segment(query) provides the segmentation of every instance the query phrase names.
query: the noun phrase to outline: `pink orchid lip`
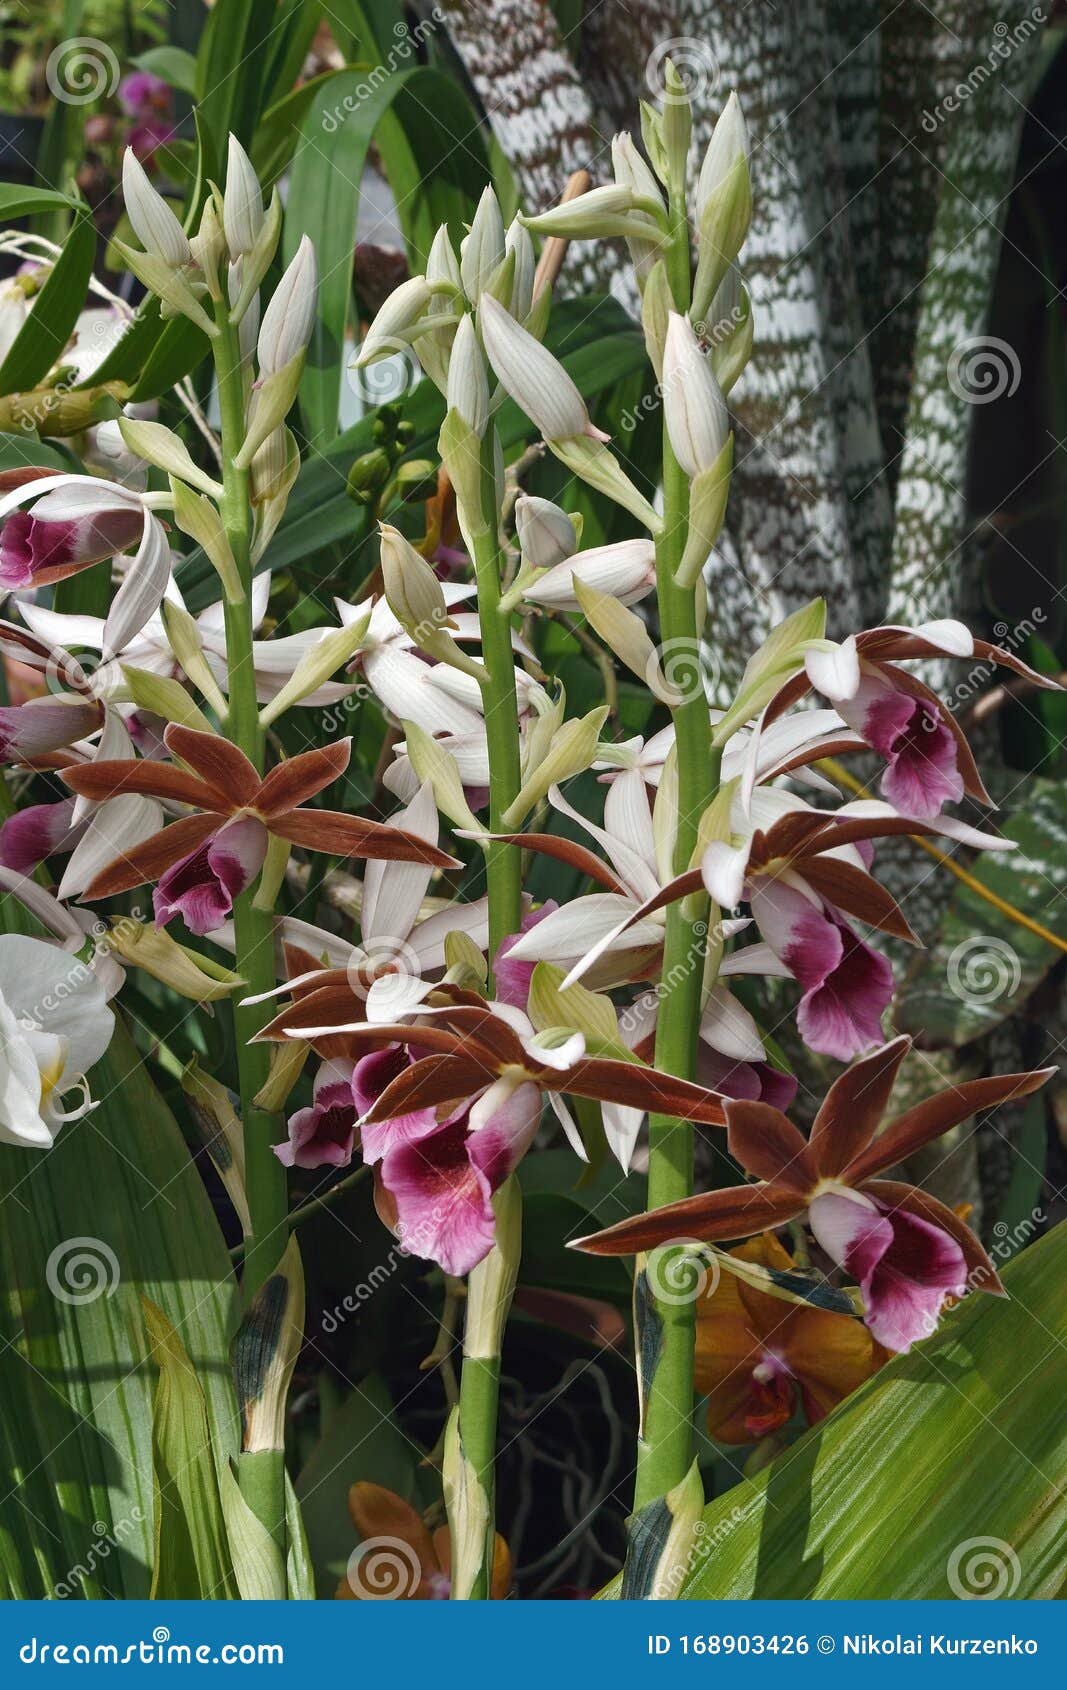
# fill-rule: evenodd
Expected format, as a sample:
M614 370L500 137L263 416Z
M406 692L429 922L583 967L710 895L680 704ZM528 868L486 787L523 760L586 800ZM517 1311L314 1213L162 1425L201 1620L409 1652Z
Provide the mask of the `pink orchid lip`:
M856 1280L864 1297L864 1319L874 1338L888 1349L901 1354L934 1330L947 1297L961 1297L967 1289L967 1264L959 1244L946 1231L918 1215L889 1205L835 1182L826 1182L810 1200L808 1218L813 1234L826 1253Z
M0 531L0 587L12 590L46 584L129 547L142 535L145 516L140 508L124 502L91 518L41 518L18 508L7 516Z
M354 1143L356 1116L350 1085L342 1081L335 1081L316 1091L313 1104L294 1113L288 1123L289 1141L272 1147L278 1159L285 1166L312 1169L325 1166L344 1167L351 1161Z
M917 696L891 684L884 675L865 667L856 695L840 705L841 714L887 763L880 782L884 795L902 814L928 820L938 816L945 802L957 802L964 796L964 784L955 737L942 717L941 707L928 698Z
M217 930L231 914L234 899L247 888L264 863L269 835L263 823L253 815L239 815L209 835L198 848L166 870L160 878L152 896L157 926L164 926L179 913L192 933L202 936Z

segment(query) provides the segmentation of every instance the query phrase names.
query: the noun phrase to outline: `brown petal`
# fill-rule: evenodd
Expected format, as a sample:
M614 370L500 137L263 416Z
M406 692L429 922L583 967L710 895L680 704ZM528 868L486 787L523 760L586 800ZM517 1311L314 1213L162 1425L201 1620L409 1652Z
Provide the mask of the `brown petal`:
M260 777L251 761L235 746L221 736L191 729L172 723L165 729L164 740L169 750L225 798L230 809L252 804L260 786Z
M975 655L986 661L991 661L1000 666L1007 667L1037 687L1047 690L1064 690L1060 682L1051 675L1042 674L1031 667L1007 649L983 640L975 639L974 644Z
M80 765L63 771L62 777L76 794L95 801L103 801L121 793L134 793L187 803L200 809L218 811L223 801L219 793L192 774L173 765L150 759L109 759Z
M272 817L268 825L272 833L300 847L327 852L340 857L354 856L400 862L416 862L442 868L461 867L451 856L422 838L393 826L328 810L303 810L297 809Z
M573 1247L598 1255L623 1255L646 1251L660 1244L691 1238L708 1242L741 1238L782 1226L802 1213L807 1204L797 1193L766 1184L729 1187L689 1198L620 1222L596 1234L574 1241Z
M955 1212L924 1191L904 1182L873 1180L863 1186L865 1192L893 1208L905 1210L943 1229L961 1246L967 1266L969 1288L1001 1295L1007 1295L992 1262L977 1237Z
M843 1177L853 1184L866 1180L895 1165L929 1142L979 1111L993 1108L1004 1102L1024 1097L1038 1090L1058 1070L1047 1068L1043 1070L1016 1073L963 1082L937 1094L899 1116L879 1138L851 1162L843 1172Z
M509 1065L527 1066L529 1060L518 1037L510 1026L483 1004L467 1006L458 1006L449 1010L443 1020L449 1028L465 1036L470 1036L482 1047L496 1058L498 1066Z
M818 1175L808 1142L794 1124L778 1109L761 1102L727 1100L725 1110L728 1130L727 1145L730 1152L745 1169L757 1178L806 1194L817 1184Z
M454 1105L474 1096L495 1078L495 1065L480 1061L468 1050L463 1054L430 1056L419 1060L391 1081L362 1120L369 1125L420 1109Z
M346 770L350 759L351 740L346 738L329 746L296 755L272 769L260 787L254 803L257 812L266 819L293 810L330 784Z
M905 1036L892 1041L853 1065L833 1082L815 1118L810 1141L819 1173L825 1177L834 1178L871 1143L884 1113L900 1064L912 1045L910 1038Z
M604 861L587 848L570 839L552 834L536 833L490 834L485 837L502 841L546 855L569 865L614 893L625 894L627 889Z
M320 979L304 988L295 989L293 1002L286 1005L254 1036L258 1040L278 1040L297 1027L346 1025L363 1019L364 1003L353 992L351 984L343 971L331 971L331 976L340 973L340 978Z
M119 856L95 876L82 896L89 900L111 896L157 880L171 866L194 851L225 821L225 817L210 813L181 819L171 824Z
M885 887L864 870L839 858L820 855L804 857L798 865L798 871L813 888L830 903L868 925L921 947L921 941L914 932L895 900Z
M725 1125L724 1100L720 1095L700 1085L637 1064L610 1058L588 1058L562 1073L546 1067L538 1074L539 1082L547 1089L603 1101L622 1103L670 1117L717 1126Z

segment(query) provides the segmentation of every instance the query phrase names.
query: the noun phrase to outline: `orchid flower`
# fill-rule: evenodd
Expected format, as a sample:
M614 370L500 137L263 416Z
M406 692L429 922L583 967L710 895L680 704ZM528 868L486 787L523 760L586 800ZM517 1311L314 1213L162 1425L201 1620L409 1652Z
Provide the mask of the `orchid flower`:
M107 1050L114 1028L114 1017L106 1002L103 984L90 967L52 944L28 936L0 934L0 1142L36 1148L50 1148L65 1121L78 1120L93 1107L84 1076ZM80 1106L67 1112L61 1107L64 1096L77 1087L83 1094Z
M338 970L307 992L300 992L262 1032L263 1039L301 1038L333 1058L351 1060L363 1158L376 1166L379 1211L398 1229L405 1249L438 1262L449 1274L465 1273L489 1252L495 1231L492 1195L530 1147L541 1118L542 1094L587 1097L670 1113L714 1125L723 1123L723 1100L702 1086L662 1074L638 1061L587 1055L584 1037L573 1033L554 1046L520 1011L455 988L440 986L419 1006L418 1020L379 1025L352 1016L361 1007L346 974Z
M451 1545L447 1526L439 1526L431 1532L413 1505L395 1492L368 1480L352 1484L348 1494L348 1510L361 1542L370 1545L387 1544L398 1551L403 1566L412 1568L413 1588L403 1587L395 1593L403 1600L448 1600L451 1589ZM349 1560L350 1571L337 1585L335 1600L371 1600L379 1595L371 1568L363 1575L358 1549ZM493 1600L504 1600L510 1592L512 1577L510 1552L504 1539L496 1533L490 1595Z
M695 1384L698 1394L707 1398L708 1433L719 1443L734 1445L754 1443L787 1426L800 1407L810 1426L815 1424L889 1359L864 1324L846 1314L811 1305L788 1302L727 1270L717 1275L696 1306ZM763 1233L728 1252L733 1259L786 1273L794 1270L796 1264L772 1233Z
M897 666L903 660L949 656L976 659L983 665L1007 667L1036 687L1056 689L1057 681L1034 670L1008 650L976 637L959 621L945 620L910 627L886 626L862 632L839 645L823 642L827 648L808 652L804 672L783 686L767 713L772 715L801 699L811 686L828 696L844 719L885 762L881 790L901 813L925 819L938 815L945 802L957 802L966 794L982 804L992 806L965 735L948 708L914 674Z
M301 809L301 805L345 771L351 750L349 740L299 755L278 766L262 780L244 754L223 738L170 724L165 735L166 748L187 768L143 759L107 761L63 771L63 777L77 794L99 801L132 792L191 805L202 813L186 816L122 853L94 877L85 893L90 898L110 896L156 880L154 902L158 926L180 913L193 933L208 934L229 915L234 899L252 882L264 862L269 837L342 856L380 856L443 867L454 861L443 852L401 829L333 811Z
M974 1289L1004 1294L996 1270L978 1239L952 1210L909 1183L878 1177L978 1111L1032 1094L1055 1072L1055 1068L975 1080L955 1085L906 1111L875 1137L901 1062L911 1046L910 1038L899 1038L848 1069L830 1087L807 1140L782 1112L764 1103L727 1102L727 1149L757 1183L729 1187L673 1203L578 1241L578 1247L596 1254L632 1254L683 1237L713 1241L744 1238L805 1217L816 1239L831 1260L856 1278L864 1299L866 1323L876 1341L900 1353L934 1330L945 1300Z
M596 940L568 978L576 981L598 963L602 953L626 943L656 911L703 885L723 910L747 901L764 941L802 987L797 1026L810 1048L844 1061L879 1042L882 1016L894 992L891 964L857 935L847 916L914 944L918 942L897 903L869 872L867 851L871 840L895 834L941 834L978 848L1012 850L1015 842L983 832L953 818L921 821L900 817L891 806L872 799L844 805L834 812L817 811L789 792L761 789L754 793L748 812L736 799L731 816L734 837L708 845L700 866L675 878L616 926Z
M0 591L18 591L53 584L137 544L137 552L128 565L122 584L113 600L104 626L103 645L108 656L128 645L158 608L170 576L170 553L163 527L142 495L136 490L90 476L36 470L16 473L20 481L0 499Z

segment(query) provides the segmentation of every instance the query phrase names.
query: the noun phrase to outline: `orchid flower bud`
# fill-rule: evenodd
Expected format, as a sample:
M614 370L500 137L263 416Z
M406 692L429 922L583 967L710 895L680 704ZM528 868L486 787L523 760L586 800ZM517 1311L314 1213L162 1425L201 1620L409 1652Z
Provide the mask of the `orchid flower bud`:
M505 251L507 256L514 256L514 270L510 301L506 302L512 316L521 322L526 319L532 307L536 260L532 239L527 229L515 218L508 228L505 239Z
M441 585L433 569L394 526L382 522L380 551L384 592L389 608L416 645L430 656L481 680L485 669L460 649L450 631L454 627Z
M690 100L685 84L669 57L664 64L665 86L661 121L665 156L669 181L675 189L683 189L686 181L688 156L692 130L692 117Z
M258 363L261 377L277 374L305 351L315 321L318 281L315 250L307 234L302 237L296 253L285 271L263 316L258 341Z
M462 288L460 268L446 224L438 228L430 249L426 264L426 281L432 285L445 284L458 290Z
M454 340L448 369L447 398L448 409L456 411L472 432L480 437L485 434L489 413L489 393L485 362L471 316L464 314Z
M671 445L678 461L689 476L694 477L713 466L723 449L730 431L727 408L708 362L687 319L673 311L669 319L663 357L663 394L665 421Z
M225 258L226 246L216 207L215 197L212 193L206 200L197 234L191 238L189 243L193 260L202 273L210 298L216 302L221 300L220 266Z
M400 348L407 331L422 317L430 302L432 289L427 277L414 276L402 283L387 297L372 323L355 362L357 368L363 368L378 359L395 354Z
M747 162L750 152L750 141L747 127L736 91L730 95L719 119L715 126L700 169L697 188L696 203L698 216L702 213L711 194L723 184L739 157Z
M535 216L520 219L526 227L542 234L570 239L622 237L655 240L667 230L661 197L647 198L628 185L616 183L591 190Z
M556 358L513 319L496 300L486 294L479 307L479 319L487 354L495 372L506 390L548 440L585 436L604 442L610 437L593 426L579 390Z
M715 129L700 171L697 197L698 259L693 288L693 315L698 320L704 317L722 280L739 251L749 227L752 209L747 130L736 95L732 93Z
M562 563L574 554L578 542L572 518L552 501L532 495L522 494L515 503L515 520L523 562L537 569L550 569Z
M630 188L635 194L662 204L662 194L655 174L638 149L629 133L623 132L614 136L611 145L612 164L617 185Z
M227 168L223 204L223 226L231 257L235 258L253 250L265 218L262 192L258 178L247 154L232 132L228 140Z
M127 148L123 157L122 173L123 197L130 223L146 251L161 259L173 269L190 262L192 255L189 241L181 224L169 206L153 187L143 167L131 148Z
M505 256L505 242L503 220L497 196L490 186L483 192L468 234L461 244L460 267L463 288L470 302L476 305L482 292Z

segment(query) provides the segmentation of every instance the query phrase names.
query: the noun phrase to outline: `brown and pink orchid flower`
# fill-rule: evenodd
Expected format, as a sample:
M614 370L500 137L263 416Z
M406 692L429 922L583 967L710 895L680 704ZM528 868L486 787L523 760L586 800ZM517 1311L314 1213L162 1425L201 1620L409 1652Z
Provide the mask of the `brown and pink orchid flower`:
M851 636L839 645L824 641L825 649L808 652L804 670L786 683L768 708L765 719L770 723L814 688L830 699L845 722L886 762L880 786L886 798L904 815L928 819L938 815L945 802L957 802L965 795L992 807L966 736L949 709L928 686L898 664L912 659L949 657L976 660L980 666L1008 668L1035 688L1057 689L1059 682L1032 669L1011 651L973 636L964 624L948 618L914 627L882 626Z
M343 1165L351 1155L357 1132L364 1161L375 1167L377 1208L409 1253L432 1260L457 1277L467 1272L492 1249L495 1226L492 1196L529 1149L540 1123L544 1098L559 1110L562 1094L622 1104L716 1126L724 1125L723 1098L705 1088L622 1058L588 1055L583 1035L572 1034L556 1045L537 1035L523 1012L509 1005L490 1004L473 992L442 984L425 994L417 1021L377 1024L362 1020L363 1007L344 969L321 973L310 988L294 982L294 1000L263 1030L262 1039L301 1038L325 1057L312 1108L291 1118L289 1144L276 1147L281 1160L305 1166ZM342 1093L346 1062L353 1109Z
M89 899L111 896L155 881L154 906L158 926L181 914L191 932L203 935L218 929L231 912L234 899L247 888L262 867L270 837L340 857L378 858L443 867L454 866L454 859L424 839L399 828L335 811L300 807L345 771L351 754L349 739L295 756L261 777L247 757L222 737L171 724L164 735L166 748L182 765L145 759L105 760L61 771L64 780L78 795L99 802L121 794L138 794L193 807L198 812L175 821L145 840L132 844L96 875L84 892Z
M728 1150L755 1182L704 1193L624 1221L576 1243L575 1247L601 1256L639 1253L683 1237L711 1242L742 1239L804 1218L826 1255L856 1280L864 1298L866 1324L879 1344L901 1353L934 1329L944 1302L973 1289L1004 1295L996 1269L976 1236L951 1209L909 1183L879 1177L973 1114L1034 1093L1056 1071L1052 1068L980 1079L954 1085L906 1111L876 1137L900 1065L912 1042L903 1036L852 1066L830 1086L807 1140L782 1112L762 1102L726 1102Z
M699 865L668 882L593 943L567 977L566 985L586 974L608 949L623 947L632 929L644 932L656 911L704 886L723 911L747 903L765 944L803 988L796 1024L810 1048L845 1062L880 1042L882 1017L894 992L890 961L863 941L848 918L912 943L918 942L897 902L869 871L871 841L893 835L937 834L986 850L1014 850L1014 843L949 817L924 820L900 817L887 803L861 799L832 812L815 810L787 791L755 789L746 805L737 798L730 820L731 838L709 844Z

